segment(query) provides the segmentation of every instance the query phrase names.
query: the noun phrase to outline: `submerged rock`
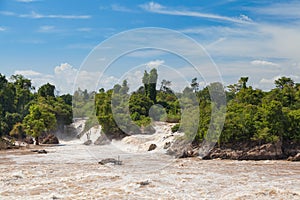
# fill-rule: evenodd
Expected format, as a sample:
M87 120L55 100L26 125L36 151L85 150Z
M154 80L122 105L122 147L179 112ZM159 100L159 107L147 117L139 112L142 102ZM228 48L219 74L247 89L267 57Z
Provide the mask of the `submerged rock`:
M141 186L145 186L150 184L150 181L149 180L145 180L147 181L142 181L137 183L141 185Z
M104 159L98 162L98 164L103 165L110 163L117 165L122 165L122 161L118 160L120 159L117 160L113 158L107 158L105 159Z
M167 149L171 146L171 142L167 142L165 143L163 148L166 149Z
M44 149L40 149L42 150L31 150L31 152L34 152L40 154L47 154L48 152Z
M151 151L156 149L157 147L157 145L155 144L151 144L148 149L148 151Z

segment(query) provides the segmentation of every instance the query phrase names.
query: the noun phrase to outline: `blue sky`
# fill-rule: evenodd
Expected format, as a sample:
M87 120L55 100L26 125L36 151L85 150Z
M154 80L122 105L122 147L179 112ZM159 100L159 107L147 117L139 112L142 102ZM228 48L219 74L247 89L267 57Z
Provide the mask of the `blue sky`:
M8 76L18 73L30 78L37 87L47 82L54 84L61 93L72 92L76 75L80 77L76 86L85 87L90 90L95 89L95 81L101 77L101 81L97 87L108 87L124 78L128 79L129 84L134 87L140 83L139 77L147 67L157 67L161 73L159 77L172 80L174 89L180 89L182 85L186 84L175 77L179 72L186 80L190 80L195 74L185 62L170 53L154 50L134 52L114 63L105 75L96 69L80 68L86 58L96 45L109 39L116 34L133 29L147 27L159 27L178 31L191 38L201 45L210 56L217 66L224 84L233 84L242 76L250 76L249 81L251 85L267 90L272 87L274 80L281 76L288 76L300 83L300 1L275 1L255 0L251 1L223 0L214 1L202 0L177 1L173 0L163 1L135 1L131 0L115 1L91 0L87 1L55 0L0 0L0 43L1 47L0 62L0 73ZM177 43L179 38L173 37L166 38L169 43ZM189 46L183 42L180 47L189 51ZM207 71L203 70L204 76L210 76L210 67ZM176 73L172 74L168 71L172 68L176 69ZM202 78L198 77L203 85L207 84ZM105 55L98 55L105 61ZM126 44L117 44L115 48Z

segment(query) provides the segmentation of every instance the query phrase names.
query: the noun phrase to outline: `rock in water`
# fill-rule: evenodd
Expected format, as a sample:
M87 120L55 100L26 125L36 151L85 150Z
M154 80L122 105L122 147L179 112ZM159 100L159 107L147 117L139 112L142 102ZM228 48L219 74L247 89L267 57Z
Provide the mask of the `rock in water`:
M85 145L91 145L92 144L92 140L88 140L83 143Z
M49 153L45 150L44 149L40 150L31 150L31 152L34 152L40 154L45 154Z
M57 137L52 134L50 134L46 136L41 143L44 144L59 144L59 141Z
M103 145L110 144L110 140L107 138L105 134L101 134L101 136L97 138L97 139L94 143L94 145Z
M151 151L156 149L157 147L157 145L155 144L151 144L148 149L148 151Z
M117 165L122 165L122 161L118 160L120 159L117 160L113 158L107 158L105 159L104 159L98 162L98 164L104 165L110 163Z
M168 149L171 145L171 142L166 142L164 145L164 149Z
M290 161L294 161L292 162L296 161L300 161L300 153L298 153L298 154L292 157L291 155L287 160Z
M147 181L142 181L137 184L140 184L141 186L145 186L150 184L150 181L146 180Z

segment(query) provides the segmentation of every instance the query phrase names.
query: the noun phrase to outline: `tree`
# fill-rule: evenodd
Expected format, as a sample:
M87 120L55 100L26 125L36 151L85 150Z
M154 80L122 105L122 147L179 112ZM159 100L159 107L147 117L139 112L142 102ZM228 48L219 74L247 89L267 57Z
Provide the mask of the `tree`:
M166 92L171 91L170 87L171 85L171 81L170 81L163 79L161 83L160 91L165 91Z
M34 137L36 142L36 145L39 145L39 136L43 133L45 133L55 129L56 121L55 115L52 113L46 110L41 105L37 104L30 106L30 113L24 118L23 123L25 130L26 133Z
M154 67L150 72L148 85L149 89L149 97L155 104L156 102L156 94L157 96L156 88L158 76L157 71Z
M282 77L277 80L275 80L275 86L280 89L282 89L286 86L288 86L293 87L294 85L294 81L290 78L284 77Z
M198 92L199 88L199 83L197 82L197 78L195 78L197 77L193 78L191 82L191 86L194 92Z
M239 81L238 82L238 83L242 89L246 89L247 87L248 77L241 77Z
M13 82L16 92L15 98L16 110L23 115L27 114L29 101L30 102L33 99L31 91L35 88L33 87L30 79L26 79L24 76L20 75L12 75L11 78L13 81Z
M144 84L144 86L145 93L148 97L149 93L149 74L145 69L144 75L142 79L142 83Z
M45 97L55 97L54 93L55 89L55 86L50 84L51 83L48 83L42 86L38 89L38 96Z

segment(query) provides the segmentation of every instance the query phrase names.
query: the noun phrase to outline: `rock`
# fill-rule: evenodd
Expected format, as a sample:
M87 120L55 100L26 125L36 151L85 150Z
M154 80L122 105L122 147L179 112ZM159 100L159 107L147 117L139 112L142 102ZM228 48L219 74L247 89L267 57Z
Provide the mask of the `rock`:
M148 149L148 151L151 151L156 149L157 147L157 145L155 144L151 144Z
M110 140L107 138L105 134L101 134L101 136L97 138L97 140L93 143L96 145L103 145L110 144Z
M205 156L201 158L205 159L214 159L219 158L223 159L244 160L264 160L275 159L279 159L284 157L281 146L281 142L276 142L278 143L270 143L257 146L251 146L243 145L239 148L234 148L230 147L224 148L225 147L219 148L214 148Z
M33 152L41 154L45 154L49 153L45 150L44 149L40 150L31 150L31 152Z
M172 145L168 148L167 153L168 155L172 155L176 157L174 158L179 158L194 157L198 155L198 149L194 149L191 143L192 142L187 141L183 138L177 138Z
M104 165L110 163L117 165L122 165L122 161L119 160L119 157L118 160L117 160L113 158L107 158L105 159L104 159L98 162L98 164Z
M33 138L28 136L24 139L25 144L26 143L29 144L33 144L34 142Z
M58 139L55 135L51 134L48 135L43 139L41 143L44 144L59 144L59 140Z
M171 146L171 142L167 142L165 143L163 148L166 149L167 149Z
M83 143L85 145L91 145L92 144L92 140L88 140Z
M42 154L47 154L48 152L47 151L43 149L44 150L38 150L37 153Z
M270 143L255 147L252 149L251 149L242 156L241 157L240 159L253 160L261 160L274 159L278 159L282 157L283 153L281 148L281 144L282 143L278 142L274 144L272 143Z
M154 134L156 131L154 127L150 125L148 126L143 129L142 130L142 134Z
M292 162L299 161L300 161L300 153L296 154L295 156L291 156L286 160L290 161L294 161Z
M150 181L146 180L147 181L142 181L137 183L141 185L141 186L145 186L150 184Z

